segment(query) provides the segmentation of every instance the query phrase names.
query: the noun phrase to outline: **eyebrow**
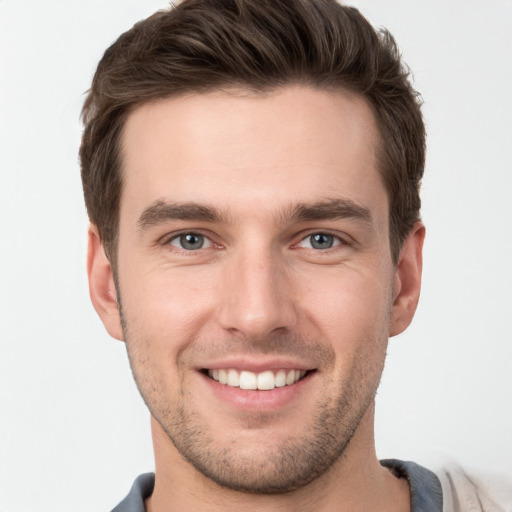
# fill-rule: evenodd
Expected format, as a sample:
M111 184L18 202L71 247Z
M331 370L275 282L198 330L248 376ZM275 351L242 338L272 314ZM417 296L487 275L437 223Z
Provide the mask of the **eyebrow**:
M300 203L292 207L288 214L285 213L284 218L290 218L295 221L300 221L304 222L322 220L351 219L357 220L372 225L372 217L370 209L351 200L343 198L334 198L312 203Z
M346 198L334 198L311 203L297 203L285 208L275 218L275 223L284 224L288 222L303 222L323 220L354 219L372 225L372 217L369 208ZM218 223L228 222L228 215L213 207L193 202L170 202L158 199L144 210L137 221L137 227L141 230L173 220L188 220Z
M137 225L140 230L163 223L170 220L191 220L213 222L222 222L223 216L217 209L196 203L190 202L185 203L173 202L169 202L161 200L157 200L144 210L137 221Z

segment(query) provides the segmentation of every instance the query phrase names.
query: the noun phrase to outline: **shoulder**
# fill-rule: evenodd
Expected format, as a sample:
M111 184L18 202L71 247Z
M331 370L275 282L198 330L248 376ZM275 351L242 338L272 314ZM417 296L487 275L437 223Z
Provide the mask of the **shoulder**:
M153 491L155 478L154 473L146 473L139 476L134 482L129 493L111 512L145 512L145 508L144 501L151 495Z
M485 512L512 512L512 481L502 476L480 474L475 471L467 470L453 463L451 463L435 471L442 485L445 506L443 511L450 512L480 511Z
M512 512L512 480L506 477L479 473L478 471L468 470L452 462L446 463L432 471L413 462L390 459L381 461L381 464L387 467L398 477L408 479L411 491L412 512Z
M443 496L441 484L439 478L430 470L411 461L403 461L395 459L387 459L381 461L381 465L387 467L396 477L406 479L409 484L411 495L411 508L412 512L442 512L443 508Z

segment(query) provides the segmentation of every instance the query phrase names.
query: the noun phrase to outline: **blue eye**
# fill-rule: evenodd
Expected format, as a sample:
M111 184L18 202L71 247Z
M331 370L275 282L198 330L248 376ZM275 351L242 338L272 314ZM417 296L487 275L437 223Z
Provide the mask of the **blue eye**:
M342 243L339 237L327 233L323 233L315 233L308 236L301 241L297 246L319 250L324 250L329 249Z
M334 237L331 235L321 233L310 235L310 242L312 247L316 249L327 249L332 247L334 243Z
M187 251L192 251L201 249L210 246L211 242L204 236L200 234L196 233L184 233L174 238L170 241L170 245L174 246Z

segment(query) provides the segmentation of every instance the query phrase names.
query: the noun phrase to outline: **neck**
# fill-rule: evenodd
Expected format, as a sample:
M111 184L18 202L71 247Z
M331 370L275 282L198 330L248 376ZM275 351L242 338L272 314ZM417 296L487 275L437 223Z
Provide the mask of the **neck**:
M294 491L282 494L260 495L244 493L221 487L200 473L181 456L156 420L152 419L152 430L155 455L155 486L153 494L146 502L147 512L171 512L185 510L192 512L207 510L214 512L227 512L243 510L260 511L277 511L318 512L336 510L394 512L410 512L410 491L406 481L396 478L385 468L380 465L375 452L373 429L374 405L366 413L352 439L342 455L331 467L328 471L309 484Z

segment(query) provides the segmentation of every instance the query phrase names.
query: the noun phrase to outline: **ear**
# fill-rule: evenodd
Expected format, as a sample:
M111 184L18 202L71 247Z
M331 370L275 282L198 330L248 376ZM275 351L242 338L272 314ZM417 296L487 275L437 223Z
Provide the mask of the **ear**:
M91 224L88 231L88 247L87 268L89 283L89 291L91 300L94 307L110 335L115 338L122 341L124 340L120 314L118 306L116 289L114 283L112 267L106 255L97 230L96 226Z
M425 234L425 226L420 222L416 222L403 244L401 249L398 263L395 272L393 290L393 302L390 327L390 337L402 333L410 324L416 310L419 298L421 285L422 265L422 251Z

